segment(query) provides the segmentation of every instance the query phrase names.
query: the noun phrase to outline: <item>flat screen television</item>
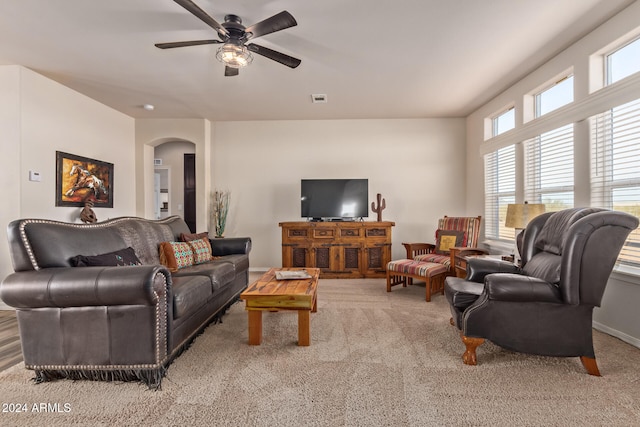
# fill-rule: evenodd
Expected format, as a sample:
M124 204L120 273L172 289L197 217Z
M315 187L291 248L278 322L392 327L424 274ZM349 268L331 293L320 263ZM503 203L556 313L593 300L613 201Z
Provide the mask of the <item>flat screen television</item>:
M301 216L315 220L340 219L346 220L364 217L368 217L368 179L301 179Z

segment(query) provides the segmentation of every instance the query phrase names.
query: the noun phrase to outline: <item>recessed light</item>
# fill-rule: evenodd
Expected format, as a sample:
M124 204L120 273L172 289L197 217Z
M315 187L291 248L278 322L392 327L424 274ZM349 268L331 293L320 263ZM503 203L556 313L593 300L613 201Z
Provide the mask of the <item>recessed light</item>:
M141 107L144 109L148 111L153 111L155 107L154 105L150 104L145 104Z

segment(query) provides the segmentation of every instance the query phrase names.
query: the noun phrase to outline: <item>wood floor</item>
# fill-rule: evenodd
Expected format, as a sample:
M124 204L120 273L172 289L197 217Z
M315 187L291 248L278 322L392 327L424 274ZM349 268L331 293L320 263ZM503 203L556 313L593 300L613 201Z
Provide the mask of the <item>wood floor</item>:
M15 312L11 310L0 310L0 372L22 361L21 344L20 346L19 332Z

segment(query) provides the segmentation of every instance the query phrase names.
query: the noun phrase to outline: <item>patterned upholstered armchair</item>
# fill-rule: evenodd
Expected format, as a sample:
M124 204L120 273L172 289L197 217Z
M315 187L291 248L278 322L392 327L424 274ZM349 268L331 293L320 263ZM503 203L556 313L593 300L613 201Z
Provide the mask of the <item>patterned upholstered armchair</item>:
M455 275L454 267L456 254L464 250L466 254L484 254L488 252L477 247L480 232L481 216L475 217L453 217L445 216L438 220L438 228L435 233L435 244L425 243L403 243L407 254L407 259L412 259L417 261L437 263L445 265L448 269L448 275Z

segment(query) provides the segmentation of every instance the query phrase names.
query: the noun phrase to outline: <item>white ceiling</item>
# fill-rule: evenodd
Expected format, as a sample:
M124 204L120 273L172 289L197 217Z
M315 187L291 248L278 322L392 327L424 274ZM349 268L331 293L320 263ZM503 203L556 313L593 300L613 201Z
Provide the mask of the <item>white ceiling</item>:
M204 118L212 120L261 120L379 118L464 117L535 68L634 1L630 0L275 0L193 0L221 24L228 13L240 15L247 27L285 9L297 19L298 26L258 38L255 42L301 59L303 63L295 70L257 55L250 66L241 70L238 77L224 77L224 66L215 59L216 44L164 50L154 47L154 43L217 38L215 31L172 0L1 0L0 5L0 64L19 64L32 69L134 118ZM311 94L327 94L327 104L311 104ZM156 105L151 113L140 107L147 102Z

